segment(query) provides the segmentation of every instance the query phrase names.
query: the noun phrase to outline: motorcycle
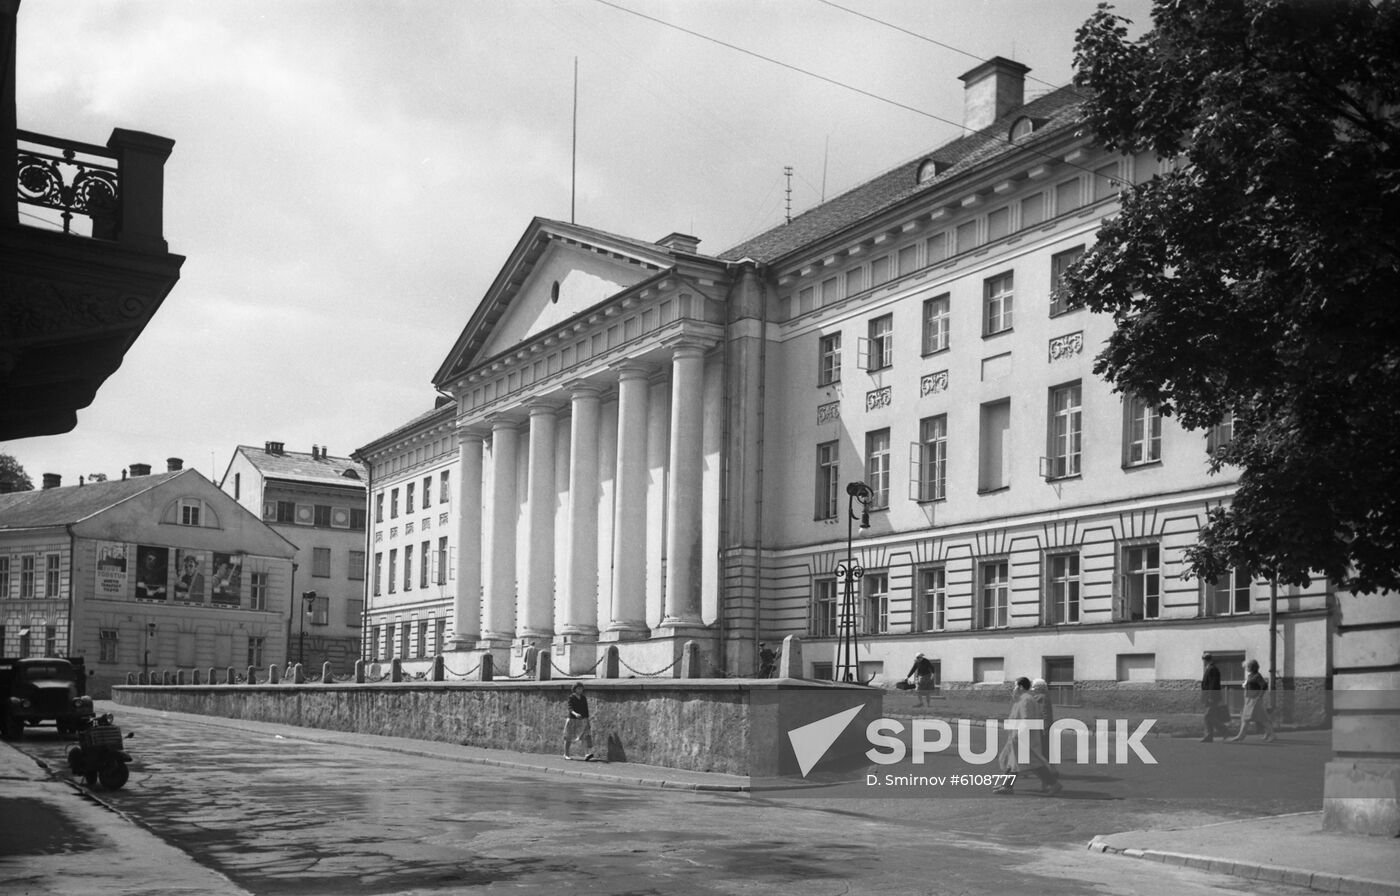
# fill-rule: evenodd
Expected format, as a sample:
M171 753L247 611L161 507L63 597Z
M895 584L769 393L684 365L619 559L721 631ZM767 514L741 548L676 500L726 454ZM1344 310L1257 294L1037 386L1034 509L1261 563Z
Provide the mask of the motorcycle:
M127 763L133 759L123 748L124 737L120 728L114 724L112 713L106 713L86 720L85 726L78 730L78 744L71 746L67 753L68 764L73 774L82 776L90 788L99 781L105 789L115 790L121 788L129 778ZM125 738L133 737L133 733L126 733Z

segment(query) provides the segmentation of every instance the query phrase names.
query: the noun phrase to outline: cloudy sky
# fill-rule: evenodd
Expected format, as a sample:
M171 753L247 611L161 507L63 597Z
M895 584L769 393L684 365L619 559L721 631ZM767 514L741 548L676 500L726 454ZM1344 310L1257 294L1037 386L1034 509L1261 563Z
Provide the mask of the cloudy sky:
M318 443L343 456L433 406L431 377L532 217L570 219L574 67L578 67L576 221L584 225L652 241L676 230L700 237L702 252L718 253L784 220L788 165L794 214L961 134L962 73L994 54L1030 65L1028 97L1070 80L1074 29L1092 13L1095 0L310 0L26 0L19 11L17 106L21 129L103 145L114 126L150 132L176 141L166 168L165 228L171 251L186 257L178 285L70 434L0 443L31 474L60 473L66 486L93 472L118 477L130 463L149 463L158 473L173 456L218 481L236 445L281 441L301 452ZM1122 0L1117 7L1145 28L1147 0ZM45 226L22 205L24 223Z

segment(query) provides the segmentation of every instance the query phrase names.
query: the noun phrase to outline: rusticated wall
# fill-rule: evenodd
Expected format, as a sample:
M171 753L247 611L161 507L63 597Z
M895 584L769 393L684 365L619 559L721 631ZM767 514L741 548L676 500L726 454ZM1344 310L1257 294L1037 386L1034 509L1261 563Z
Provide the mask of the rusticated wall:
M421 682L369 684L114 686L113 698L117 703L138 707L358 733L404 737L534 753L561 753L568 691L574 682ZM619 679L586 681L596 754L607 759L699 771L749 775L750 695L757 691L834 687L790 681L763 682Z

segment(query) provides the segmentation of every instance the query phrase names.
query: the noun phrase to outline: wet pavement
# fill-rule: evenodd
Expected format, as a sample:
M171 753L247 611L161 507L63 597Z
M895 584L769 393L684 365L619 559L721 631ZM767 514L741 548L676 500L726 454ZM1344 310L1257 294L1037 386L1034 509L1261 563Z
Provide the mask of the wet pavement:
M115 707L119 723L138 733L127 746L136 757L130 782L120 791L90 791L120 816L77 797L78 788L50 778L44 786L68 791L40 807L59 817L27 827L0 852L0 890L46 896L100 892L84 874L60 869L114 857L107 828L86 823L94 812L146 839L127 849L126 862L178 858L196 884L186 890L177 873L159 882L166 890L101 888L101 893L222 892L325 894L553 893L562 888L583 893L925 894L1006 893L1029 888L1044 893L1289 893L1289 885L1236 879L1200 869L1134 861L1084 848L1092 835L1152 827L1185 829L1249 814L1240 800L1221 800L1221 812L1203 811L1200 801L1013 798L846 800L812 794L795 799L735 792L744 779L522 754ZM40 731L16 745L64 778L66 738ZM0 766L0 795L6 819L31 796L3 774L13 761Z

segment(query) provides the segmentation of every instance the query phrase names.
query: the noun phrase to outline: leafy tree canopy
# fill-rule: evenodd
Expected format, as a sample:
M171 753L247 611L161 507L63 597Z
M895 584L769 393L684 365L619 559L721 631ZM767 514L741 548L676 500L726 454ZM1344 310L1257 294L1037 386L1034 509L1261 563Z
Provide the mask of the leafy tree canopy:
M0 454L0 480L7 480L13 484L13 491L28 491L34 488L33 483L21 464L13 456L6 454Z
M1211 456L1212 469L1237 467L1240 485L1228 507L1215 509L1188 559L1193 574L1211 580L1232 565L1299 586L1320 572L1359 593L1400 589L1400 205L1400 0L1158 0L1151 30L1135 42L1127 40L1126 21L1103 4L1077 33L1075 82L1087 95L1086 124L1108 146L1126 153L1155 153L1168 171L1123 192L1121 214L1103 226L1096 245L1066 277L1070 300L1113 315L1118 327L1094 367L1119 389L1155 403L1194 430L1234 418L1234 440Z

